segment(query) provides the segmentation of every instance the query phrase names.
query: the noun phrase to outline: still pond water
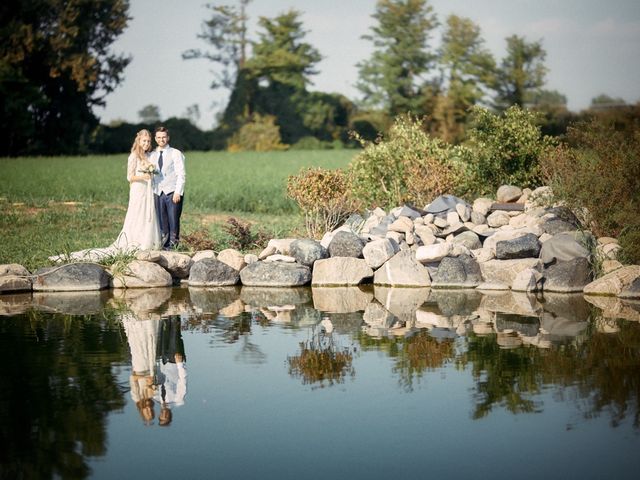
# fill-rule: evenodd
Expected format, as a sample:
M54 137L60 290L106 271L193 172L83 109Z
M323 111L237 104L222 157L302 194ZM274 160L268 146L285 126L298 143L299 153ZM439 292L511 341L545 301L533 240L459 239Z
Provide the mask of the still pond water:
M0 295L0 349L4 358L0 387L0 478L172 478L270 479L507 478L640 478L640 303L575 295L533 296L525 294L376 288L241 289L161 289L76 293Z

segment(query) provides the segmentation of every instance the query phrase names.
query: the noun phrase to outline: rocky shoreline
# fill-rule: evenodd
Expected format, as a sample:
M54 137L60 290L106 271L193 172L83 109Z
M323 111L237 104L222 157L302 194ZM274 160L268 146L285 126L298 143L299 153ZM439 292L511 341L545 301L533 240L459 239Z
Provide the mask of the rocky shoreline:
M195 287L216 287L240 285L251 287L295 287L309 285L319 287L341 287L372 283L377 286L446 289L474 288L483 291L510 290L516 292L581 293L640 299L640 265L625 266L616 260L618 241L608 237L596 238L589 232L582 229L574 213L562 206L543 206L551 194L548 186L530 190L506 185L499 188L495 198L478 198L471 204L451 195L443 195L421 209L405 206L386 212L378 208L365 216L353 215L338 229L326 233L320 241L309 239L272 239L259 255L242 253L236 250L200 251L192 255L176 252L140 251L126 267L117 271L91 262L76 262L41 268L32 272L17 264L0 265L0 293L64 291L86 291L107 289L156 288L180 284ZM604 275L594 281L592 260L595 253Z

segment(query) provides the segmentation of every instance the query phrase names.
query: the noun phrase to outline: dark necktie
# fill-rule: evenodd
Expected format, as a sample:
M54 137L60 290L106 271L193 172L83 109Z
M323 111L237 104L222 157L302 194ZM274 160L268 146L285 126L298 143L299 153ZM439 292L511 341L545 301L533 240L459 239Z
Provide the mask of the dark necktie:
M160 171L162 171L163 165L163 151L161 150L159 154L158 167Z

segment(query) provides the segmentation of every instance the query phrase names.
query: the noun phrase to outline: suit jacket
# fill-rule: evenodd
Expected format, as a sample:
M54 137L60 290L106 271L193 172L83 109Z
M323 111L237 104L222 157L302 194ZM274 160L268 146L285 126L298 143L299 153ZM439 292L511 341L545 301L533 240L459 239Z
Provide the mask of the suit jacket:
M154 175L153 184L154 193L157 194L163 193L167 194L173 192L184 195L185 176L184 156L180 150L170 147L168 144L163 151L163 165L162 169L158 174ZM158 170L159 151L157 148L151 155L149 160Z

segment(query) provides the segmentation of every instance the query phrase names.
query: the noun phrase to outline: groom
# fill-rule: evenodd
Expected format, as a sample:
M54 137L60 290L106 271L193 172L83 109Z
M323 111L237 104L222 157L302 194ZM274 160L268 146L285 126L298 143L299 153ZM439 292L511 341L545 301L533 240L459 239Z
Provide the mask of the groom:
M180 238L180 218L182 210L185 180L184 156L182 152L169 146L169 132L167 128L160 126L155 129L155 140L158 148L151 154L150 162L155 166L159 173L155 175L153 183L155 202L162 239L162 249L169 250L176 247Z

